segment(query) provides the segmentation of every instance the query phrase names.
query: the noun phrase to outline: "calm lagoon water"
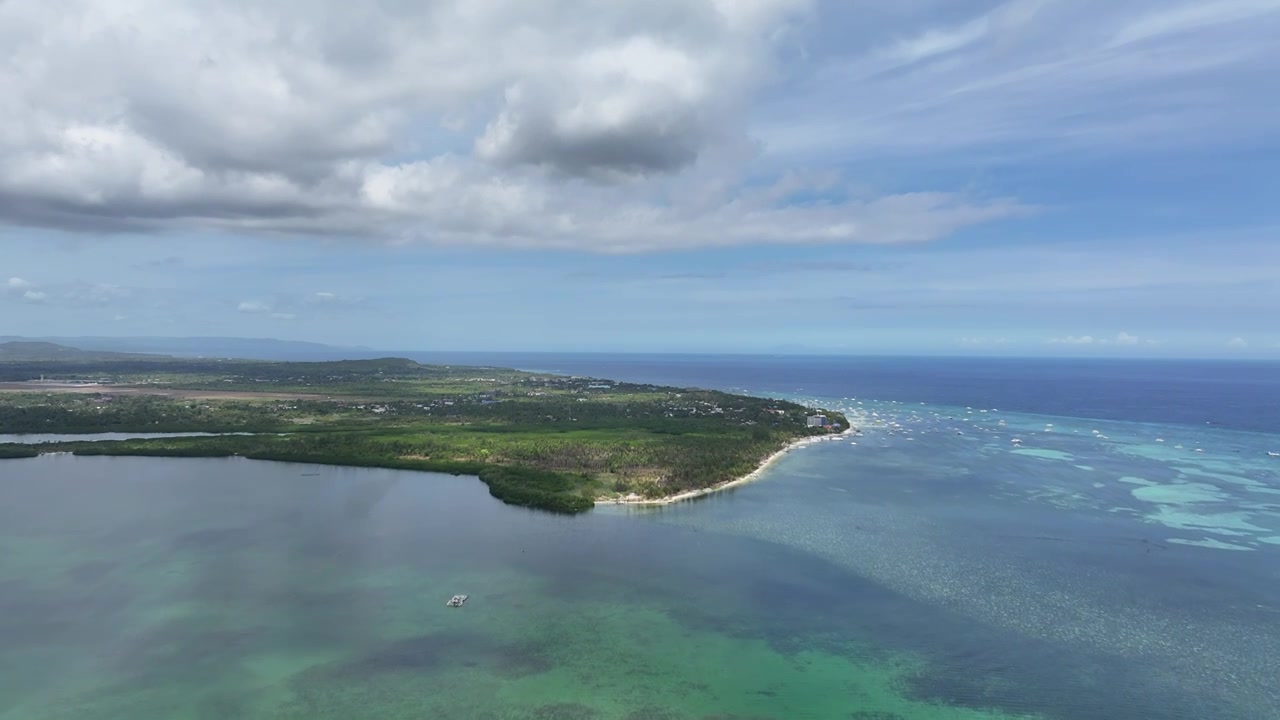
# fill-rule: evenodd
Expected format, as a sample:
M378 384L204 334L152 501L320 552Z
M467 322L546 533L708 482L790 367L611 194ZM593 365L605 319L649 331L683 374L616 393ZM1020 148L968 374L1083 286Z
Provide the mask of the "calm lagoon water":
M0 462L0 718L331 718L657 719L760 718L927 719L1280 718L1280 460L1278 435L1216 425L1066 417L973 406L844 400L833 390L824 401L865 414L866 436L796 450L758 482L698 501L659 509L605 508L571 519L502 506L473 478L221 459L85 458L54 456ZM805 388L784 378L753 390L802 395ZM454 592L472 596L461 610L443 607Z

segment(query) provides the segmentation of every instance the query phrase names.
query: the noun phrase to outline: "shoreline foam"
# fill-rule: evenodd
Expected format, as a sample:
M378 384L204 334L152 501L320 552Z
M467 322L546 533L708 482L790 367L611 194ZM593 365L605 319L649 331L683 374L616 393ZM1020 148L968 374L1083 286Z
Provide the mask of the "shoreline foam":
M755 481L773 464L794 449L825 441L840 439L854 432L852 427L841 432L822 436L802 438L791 442L768 456L753 471L739 478L708 487L683 492L658 498L644 498L634 494L620 498L602 499L595 500L596 506L611 505L661 506L694 499L720 492Z

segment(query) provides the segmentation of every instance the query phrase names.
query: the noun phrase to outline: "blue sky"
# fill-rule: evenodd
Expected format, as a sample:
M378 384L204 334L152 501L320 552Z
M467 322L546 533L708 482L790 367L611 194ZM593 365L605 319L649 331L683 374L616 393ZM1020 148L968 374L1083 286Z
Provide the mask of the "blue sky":
M0 88L0 232L0 335L226 335L286 338L391 349L905 353L1280 358L1280 174L1280 95L1268 90L1280 66L1280 0L901 2L885 5L788 0L573 3L439 2L426 9L287 2L270 9L142 0L68 14L22 0L0 5Z

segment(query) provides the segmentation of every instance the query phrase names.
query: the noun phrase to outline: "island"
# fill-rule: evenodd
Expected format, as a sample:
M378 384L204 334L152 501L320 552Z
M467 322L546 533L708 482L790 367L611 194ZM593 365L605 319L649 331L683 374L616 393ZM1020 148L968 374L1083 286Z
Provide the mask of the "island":
M700 389L677 388L486 367L426 365L400 358L322 362L277 362L64 352L45 348L0 349L0 434L201 433L206 435L117 440L65 439L37 444L0 443L0 458L29 458L44 453L185 457L241 457L263 460L401 469L475 475L503 502L562 513L581 513L603 502L667 502L710 492L752 476L772 458L794 445L850 430L843 414L783 400Z

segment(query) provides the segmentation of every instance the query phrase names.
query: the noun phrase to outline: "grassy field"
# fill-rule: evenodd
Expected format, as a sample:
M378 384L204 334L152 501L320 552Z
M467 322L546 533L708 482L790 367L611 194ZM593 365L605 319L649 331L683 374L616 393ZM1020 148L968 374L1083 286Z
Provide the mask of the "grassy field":
M497 368L427 366L399 359L321 363L281 363L131 358L112 362L0 362L0 433L188 432L257 433L249 436L57 443L40 449L90 454L225 456L478 474L494 496L511 503L564 512L589 510L595 500L628 495L656 498L727 482L753 470L763 459L787 443L829 430L806 427L805 418L816 410L783 401L724 393L529 373ZM0 444L0 458L30 456L31 449ZM838 428L848 427L843 415L825 412Z

